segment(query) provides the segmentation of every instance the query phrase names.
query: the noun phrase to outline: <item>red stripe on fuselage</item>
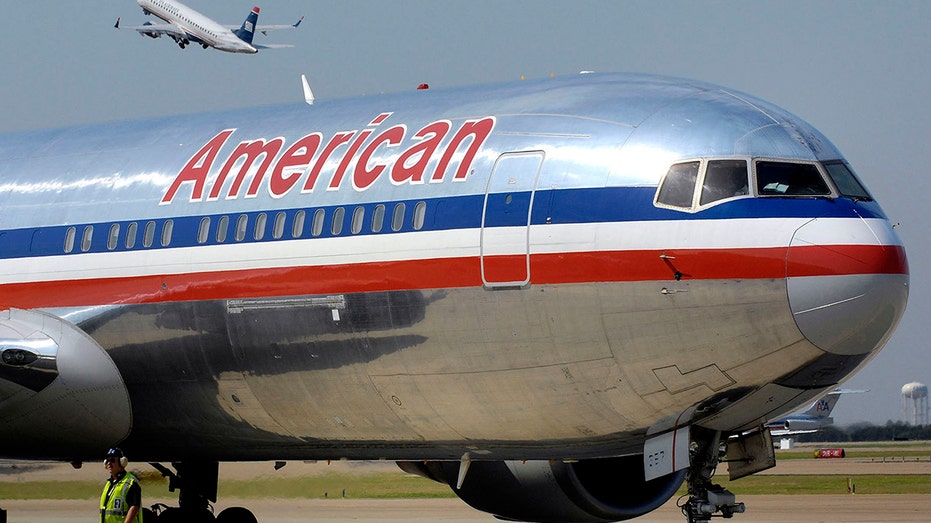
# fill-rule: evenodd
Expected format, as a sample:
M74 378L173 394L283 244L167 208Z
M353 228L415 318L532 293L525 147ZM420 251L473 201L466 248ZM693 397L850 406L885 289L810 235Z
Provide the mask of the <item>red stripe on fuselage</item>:
M31 308L249 298L471 287L482 286L479 257L465 257L336 265L202 272L176 275L103 278L8 284L0 286L0 308ZM663 251L608 251L573 253L539 254L531 256L531 280L533 284L569 284L603 282L672 281L678 271L683 280L720 280L786 278L787 274L787 248L757 248L752 249L675 250ZM792 247L789 256L788 276L829 276L855 274L908 274L907 263L902 246L833 245ZM519 263L523 255L497 257Z
M908 265L904 247L897 245L878 246L874 245L811 245L807 246L794 246L790 249L787 261L787 276L792 277L817 276L831 273L835 271L839 274L908 274Z

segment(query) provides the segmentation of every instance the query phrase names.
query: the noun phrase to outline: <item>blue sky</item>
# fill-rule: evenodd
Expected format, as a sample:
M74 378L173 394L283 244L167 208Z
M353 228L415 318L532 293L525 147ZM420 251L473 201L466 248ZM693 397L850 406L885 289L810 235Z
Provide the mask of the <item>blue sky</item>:
M926 230L931 158L931 1L760 1L756 2L630 1L397 1L393 2L269 0L261 3L260 23L290 23L306 15L302 28L255 37L261 42L294 44L296 48L264 51L255 56L234 55L192 47L182 51L168 39L152 40L112 28L117 16L132 26L147 20L133 0L86 0L79 2L34 0L5 4L0 59L0 132L301 101L299 75L308 74L318 100L409 90L424 82L441 87L571 74L581 70L650 72L705 80L748 92L788 109L824 132L841 150L898 227L907 248L912 276L909 310L888 346L846 385L871 391L841 400L834 411L837 424L867 421L878 423L901 418L900 387L911 381L931 382L931 278L921 271L931 263L931 237ZM187 4L223 23L241 24L254 1L186 0Z

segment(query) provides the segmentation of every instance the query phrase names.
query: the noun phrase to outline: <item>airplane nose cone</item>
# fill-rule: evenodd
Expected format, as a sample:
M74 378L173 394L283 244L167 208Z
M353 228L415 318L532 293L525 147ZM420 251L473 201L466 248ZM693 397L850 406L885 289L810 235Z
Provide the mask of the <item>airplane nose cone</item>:
M808 340L826 352L846 356L866 354L880 349L887 341L904 313L907 301L909 277L904 248L889 223L882 219L825 219L812 220L797 230L791 242L787 257L787 289L790 306L798 327Z

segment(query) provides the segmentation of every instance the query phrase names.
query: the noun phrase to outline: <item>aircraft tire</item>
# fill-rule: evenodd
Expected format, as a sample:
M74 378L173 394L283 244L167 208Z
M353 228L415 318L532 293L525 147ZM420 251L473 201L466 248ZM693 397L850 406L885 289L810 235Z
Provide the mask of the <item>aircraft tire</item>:
M184 510L177 508L168 508L161 513L155 521L158 523L210 523L216 521L212 513L206 509L196 511ZM144 519L143 521L149 521Z
M218 523L258 523L257 519L251 511L243 507L229 507L224 510L217 516L216 521Z

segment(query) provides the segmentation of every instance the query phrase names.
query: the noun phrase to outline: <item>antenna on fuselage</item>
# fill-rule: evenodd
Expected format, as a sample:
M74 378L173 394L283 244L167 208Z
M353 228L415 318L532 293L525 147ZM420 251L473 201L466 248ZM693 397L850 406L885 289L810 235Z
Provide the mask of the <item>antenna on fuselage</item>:
M314 96L305 74L301 74L302 87L305 101L309 105L313 105L314 101Z

